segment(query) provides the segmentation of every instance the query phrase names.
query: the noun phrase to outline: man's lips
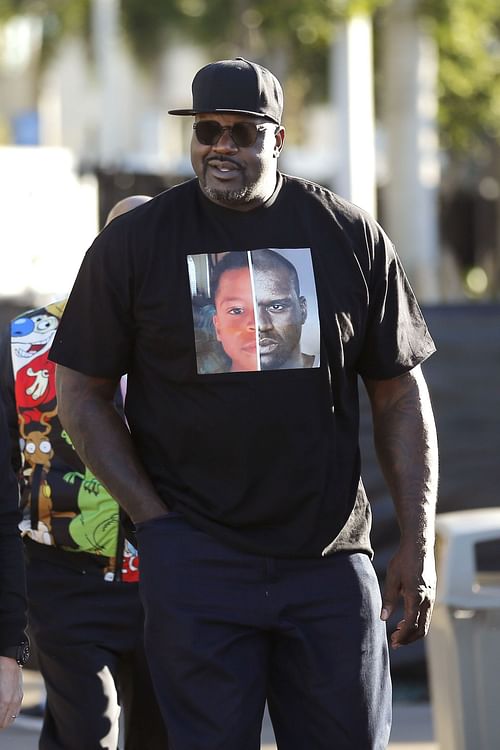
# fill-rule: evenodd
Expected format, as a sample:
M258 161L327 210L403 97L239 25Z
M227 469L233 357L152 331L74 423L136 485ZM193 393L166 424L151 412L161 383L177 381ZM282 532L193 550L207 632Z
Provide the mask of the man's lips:
M268 354L275 350L279 346L279 342L270 338L267 337L259 339L259 349L261 354Z
M232 160L224 159L213 159L213 158L207 161L207 169L209 169L212 174L221 179L226 179L233 176L238 173L241 172L242 168L238 163Z

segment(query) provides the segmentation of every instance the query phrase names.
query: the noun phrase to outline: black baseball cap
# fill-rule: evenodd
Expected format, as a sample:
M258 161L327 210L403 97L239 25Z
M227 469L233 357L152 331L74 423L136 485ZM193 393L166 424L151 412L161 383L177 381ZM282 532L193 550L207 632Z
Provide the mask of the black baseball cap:
M283 106L283 94L281 86L276 77L266 68L243 58L239 57L233 60L224 60L211 63L200 69L196 74L192 83L193 105L191 109L183 109L169 110L169 114L178 115L192 115L215 112L228 113L241 113L265 118L279 125L281 121Z

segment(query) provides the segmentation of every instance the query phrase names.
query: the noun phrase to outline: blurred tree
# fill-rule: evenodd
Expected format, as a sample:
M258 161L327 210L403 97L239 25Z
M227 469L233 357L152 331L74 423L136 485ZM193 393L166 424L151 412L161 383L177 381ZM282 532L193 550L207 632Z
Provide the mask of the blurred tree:
M273 0L235 0L229 5L226 0L172 0L166 4L164 0L122 0L122 11L124 27L138 58L144 62L153 61L169 39L180 34L201 44L216 57L245 55L274 60L285 59L289 69L300 72L302 86L316 99L323 99L326 94L326 52L331 42L336 23L350 13L362 11L371 12L391 0Z
M49 59L63 37L67 35L88 36L90 29L90 16L91 0L0 0L0 22L7 20L17 14L34 15L42 18L43 26L42 63Z
M440 102L439 115L442 145L452 151L463 152L492 138L500 142L500 0L420 0L420 9L437 41L439 50L439 96Z
M121 0L123 25L133 51L142 65L153 64L170 40L182 38L200 43L215 57L249 56L266 62L287 82L288 102L291 110L298 109L304 101L323 101L327 94L327 52L339 21L355 12L372 12L377 16L390 11L391 0L272 0L233 0L232 4L224 0ZM466 151L487 136L500 141L500 0L414 0L419 11L437 41L440 55L440 109L441 143L453 151ZM40 14L44 21L44 56L50 55L63 35L76 33L89 35L91 0L0 0L0 21L18 13Z

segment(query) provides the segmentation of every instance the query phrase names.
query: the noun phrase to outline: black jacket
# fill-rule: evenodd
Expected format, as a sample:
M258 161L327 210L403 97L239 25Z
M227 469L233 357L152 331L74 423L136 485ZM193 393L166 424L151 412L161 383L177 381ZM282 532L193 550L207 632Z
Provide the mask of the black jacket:
M18 645L24 638L24 630L26 626L26 614L27 604L23 548L17 524L21 521L18 484L11 466L11 449L3 403L0 399L0 653L3 648Z

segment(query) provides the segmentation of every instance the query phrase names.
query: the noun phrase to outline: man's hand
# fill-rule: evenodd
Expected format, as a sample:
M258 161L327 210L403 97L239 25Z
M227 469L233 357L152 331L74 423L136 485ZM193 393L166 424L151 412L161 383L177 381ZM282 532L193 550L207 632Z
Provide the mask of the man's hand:
M393 649L409 644L425 636L429 629L435 597L436 577L433 551L422 552L409 545L405 547L401 545L389 564L384 589L381 619L387 622L397 605L399 598L403 597L404 618L398 622L396 629L390 636L391 645Z
M22 670L14 658L0 656L0 730L10 726L17 716L20 708L23 697L22 682Z

